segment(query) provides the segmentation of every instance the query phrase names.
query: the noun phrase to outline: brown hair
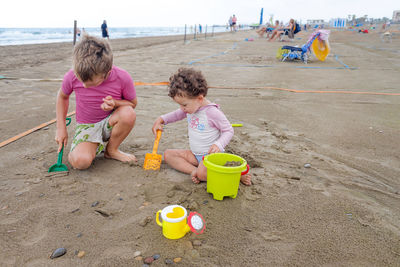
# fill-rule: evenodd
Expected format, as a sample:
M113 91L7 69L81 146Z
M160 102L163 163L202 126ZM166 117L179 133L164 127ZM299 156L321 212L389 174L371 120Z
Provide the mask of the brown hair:
M81 81L85 82L92 79L94 75L102 74L106 75L112 68L113 62L113 54L109 43L105 40L92 36L84 34L81 41L77 43L74 49L73 56L73 68L76 74Z
M177 72L170 77L169 82L169 96L173 99L176 95L180 96L192 98L196 97L200 95L206 96L208 91L208 86L206 81L204 77L201 72L190 68L180 68Z

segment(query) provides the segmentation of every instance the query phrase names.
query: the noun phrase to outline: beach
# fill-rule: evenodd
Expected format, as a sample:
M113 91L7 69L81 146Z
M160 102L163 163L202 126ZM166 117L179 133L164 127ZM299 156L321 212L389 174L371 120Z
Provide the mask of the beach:
M400 135L400 67L399 32L390 42L382 42L378 30L365 34L332 30L330 37L331 52L324 63L313 59L307 64L300 62L281 62L274 57L281 45L303 45L312 32L299 32L293 43L269 42L252 31L219 34L183 43L183 36L151 37L111 40L114 56L114 64L128 71L135 82L151 83L166 82L179 67L192 67L202 71L210 86L207 98L219 105L231 123L241 123L225 151L247 159L252 176L253 186L240 185L237 197L216 201L207 191L207 183L193 184L189 176L172 169L163 162L160 171L145 171L142 167L146 152L151 154L154 138L150 128L159 115L178 109L178 105L170 99L166 85L137 85L138 104L136 108L137 119L135 127L121 146L121 150L135 154L139 164L126 164L98 156L88 171L73 170L66 161L70 142L64 152L64 161L70 168L68 176L50 176L46 170L57 161L54 123L0 148L0 261L2 266L142 266L145 258L159 253L160 257L151 266L163 266L168 259L181 258L179 266L400 266L400 157L398 140ZM0 79L0 102L3 111L0 115L0 142L55 118L55 101L63 76L72 66L72 43L1 46L0 75L16 79ZM203 215L207 225L203 235L190 233L178 240L166 240L155 220L156 212L171 204L178 204ZM188 148L187 128L185 120L166 126L160 141L159 154L169 148ZM48 258L54 250L61 247L68 251L64 256L53 259ZM72 122L68 129L70 141L74 133L75 119L72 115ZM70 102L69 112L74 111L74 95ZM85 252L83 257L77 257L80 250ZM138 250L142 256L134 257Z

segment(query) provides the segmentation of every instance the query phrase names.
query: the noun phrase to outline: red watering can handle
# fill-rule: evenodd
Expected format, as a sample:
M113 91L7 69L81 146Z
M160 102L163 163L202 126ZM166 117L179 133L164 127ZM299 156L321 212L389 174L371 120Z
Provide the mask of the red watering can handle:
M241 175L246 175L249 171L250 168L248 163L246 167L248 168L246 170L241 173Z

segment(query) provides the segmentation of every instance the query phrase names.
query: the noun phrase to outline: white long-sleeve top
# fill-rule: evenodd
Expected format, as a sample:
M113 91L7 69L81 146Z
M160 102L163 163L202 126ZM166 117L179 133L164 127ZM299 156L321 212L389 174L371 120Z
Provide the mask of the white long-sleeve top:
M165 124L171 123L187 118L190 149L196 155L202 155L207 154L209 149L213 144L217 145L222 153L225 147L230 141L234 133L233 128L228 120L217 104L211 103L201 108L193 114L186 113L180 109L174 111L161 116Z

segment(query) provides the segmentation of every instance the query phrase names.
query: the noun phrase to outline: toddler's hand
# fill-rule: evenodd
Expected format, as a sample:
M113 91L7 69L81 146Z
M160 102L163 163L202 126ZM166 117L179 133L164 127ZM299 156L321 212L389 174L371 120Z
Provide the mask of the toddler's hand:
M208 152L208 154L216 153L220 152L220 150L218 146L214 144L210 147L210 148Z
M162 132L163 128L164 122L162 118L160 116L154 123L152 129L153 134L156 135L157 130L161 130Z
M101 104L101 108L105 111L109 111L114 109L115 107L115 102L113 98L111 97L113 96L108 96L102 99L103 103Z

